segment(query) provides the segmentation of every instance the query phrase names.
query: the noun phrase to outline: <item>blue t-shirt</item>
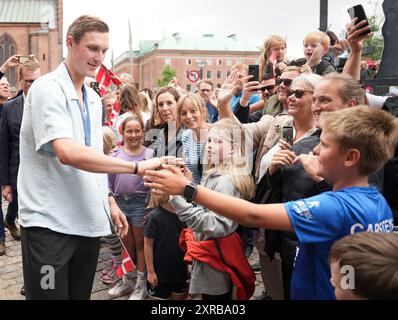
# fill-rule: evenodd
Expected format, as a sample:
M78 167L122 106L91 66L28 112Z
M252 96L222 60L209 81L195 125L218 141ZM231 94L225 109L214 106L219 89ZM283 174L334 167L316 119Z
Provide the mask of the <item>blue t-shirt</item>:
M289 202L284 205L299 240L299 245L292 277L291 288L291 299L309 299L328 300L335 299L334 290L330 282L331 274L328 259L331 247L335 241L347 235L363 231L374 232L393 232L393 216L391 210L382 195L373 187L352 187L333 192L326 192L310 198Z
M241 98L242 94L243 93L239 93L239 94L232 96L230 103L231 108L234 113L235 110L237 105ZM257 94L253 94L249 99L248 105L250 106L251 105L261 100L261 97Z

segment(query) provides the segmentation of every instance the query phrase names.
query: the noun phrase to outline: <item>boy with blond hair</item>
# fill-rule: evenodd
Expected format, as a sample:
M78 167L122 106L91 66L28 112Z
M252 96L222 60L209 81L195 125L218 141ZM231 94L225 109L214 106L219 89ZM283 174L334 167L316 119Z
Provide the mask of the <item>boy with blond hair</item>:
M332 274L331 281L335 291L336 299L341 300L397 300L398 298L398 233L374 233L363 232L347 236L337 241L332 247L329 259ZM348 270L353 270L353 275L355 277L350 280Z
M159 194L180 194L213 211L246 226L257 227L295 232L299 240L299 246L292 278L291 299L335 299L333 288L330 283L330 268L328 262L328 255L334 242L346 235L363 231L376 232L393 232L393 218L391 210L382 195L373 187L368 185L368 175L380 169L393 155L398 139L398 121L386 112L361 105L357 107L321 114L321 124L322 132L319 145L315 149L316 156L312 159L318 165L317 175L321 176L333 184L333 192L326 192L313 197L281 204L258 205L217 193L202 186L192 187L182 173L169 166L165 167L172 172L167 174L154 171L146 171L144 179L148 180L147 186L155 189ZM299 156L295 161L301 161Z
M315 31L310 33L304 37L303 44L304 54L307 61L306 65L307 65L311 68L312 72L322 76L326 74L331 72L335 72L334 67L326 60L321 58L328 53L330 46L330 40L328 36L323 32L319 31Z

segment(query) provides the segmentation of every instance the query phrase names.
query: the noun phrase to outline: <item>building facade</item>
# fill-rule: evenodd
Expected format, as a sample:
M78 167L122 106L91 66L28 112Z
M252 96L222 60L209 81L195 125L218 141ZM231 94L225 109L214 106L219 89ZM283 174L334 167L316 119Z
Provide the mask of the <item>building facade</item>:
M0 63L2 63L11 56L15 54L24 55L29 55L33 54L38 61L43 75L55 69L62 60L63 40L63 0L7 0L5 1L0 1ZM12 91L17 91L18 73L18 68L10 70L6 75L11 85Z
M198 81L202 78L212 81L215 86L221 85L229 73L232 66L237 63L252 64L259 64L260 50L243 42L238 40L236 35L231 35L225 38L217 38L211 34L207 34L198 39L192 39L182 38L178 32L172 36L161 41L140 41L140 50L133 53L133 75L137 85L141 88L157 89L157 80L162 78L162 73L165 65L169 65L171 69L176 70L178 79L182 88L191 91L196 91ZM126 52L113 61L114 71L118 74L126 72L131 74L130 59L130 52Z

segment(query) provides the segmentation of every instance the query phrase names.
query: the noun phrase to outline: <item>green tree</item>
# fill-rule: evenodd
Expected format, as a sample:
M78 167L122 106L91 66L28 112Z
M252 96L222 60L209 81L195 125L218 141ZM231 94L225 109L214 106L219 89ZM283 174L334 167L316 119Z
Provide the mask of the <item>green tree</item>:
M363 57L376 61L381 59L384 47L384 40L381 32L381 28L384 22L384 15L378 11L378 2L374 3L369 2L374 6L372 15L368 16L368 21L371 28L374 34L372 38L365 40L364 44L364 48Z
M175 69L171 69L169 65L165 65L162 72L162 77L161 79L157 79L157 86L160 87L166 86L172 79L172 78L176 76L177 73Z

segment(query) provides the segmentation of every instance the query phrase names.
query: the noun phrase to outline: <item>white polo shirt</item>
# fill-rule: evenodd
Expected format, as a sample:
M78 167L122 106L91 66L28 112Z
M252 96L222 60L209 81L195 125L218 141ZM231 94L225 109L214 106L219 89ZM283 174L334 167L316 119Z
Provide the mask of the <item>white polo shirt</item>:
M97 237L107 235L111 233L109 221L107 216L109 212L108 200L107 175L90 173L70 166L61 164L53 150L52 141L61 138L70 138L85 146L85 133L78 102L78 96L64 62L56 70L36 80L30 89L25 102L20 137L20 165L18 177L18 190L19 216L20 224L24 227L42 227L66 234L90 237ZM103 153L102 122L102 105L99 96L91 89L86 87L87 103L89 110L91 129L91 148Z

